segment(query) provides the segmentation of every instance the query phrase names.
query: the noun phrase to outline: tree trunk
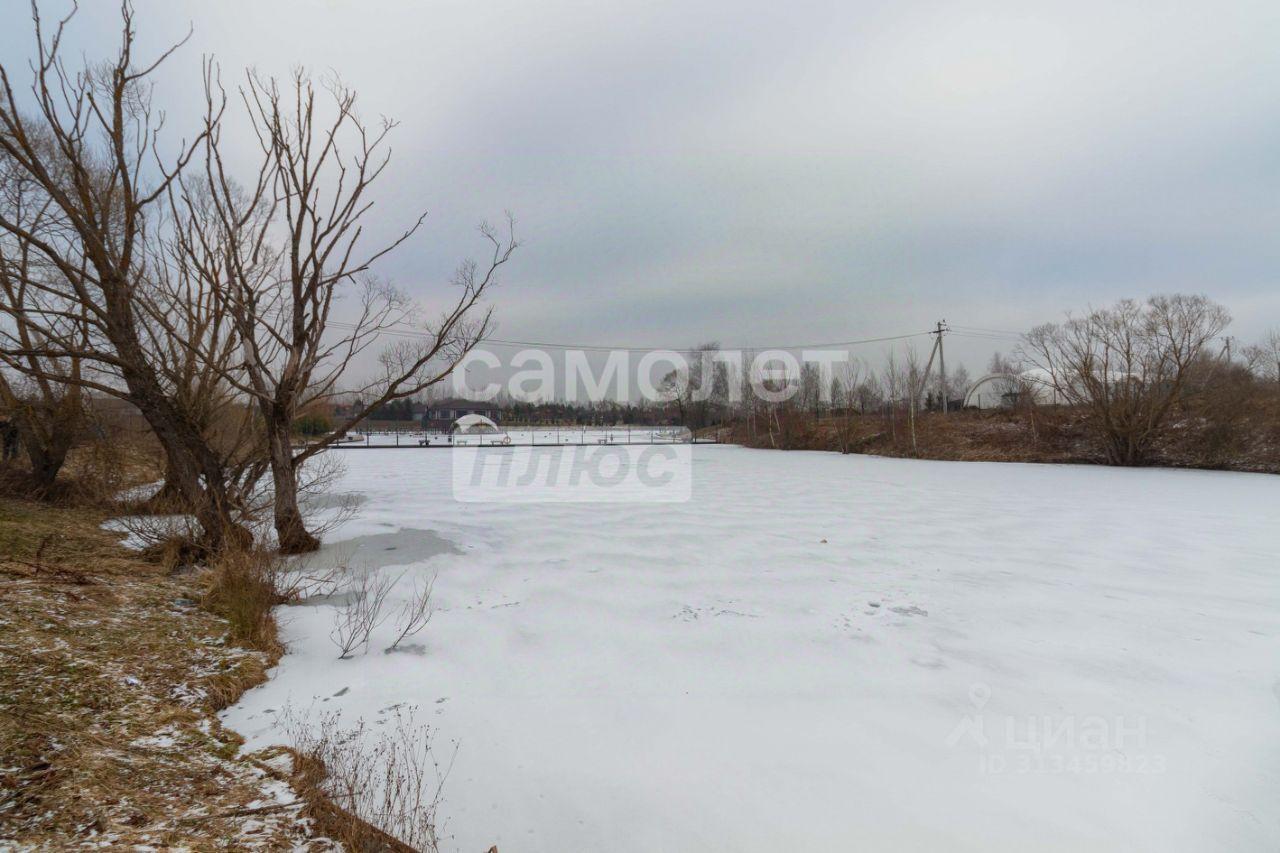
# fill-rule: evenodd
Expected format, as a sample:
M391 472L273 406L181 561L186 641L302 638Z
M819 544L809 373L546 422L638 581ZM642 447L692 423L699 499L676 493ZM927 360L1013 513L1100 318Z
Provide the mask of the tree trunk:
M164 418L148 419L166 451L167 463L166 482L173 484L182 502L195 517L202 530L201 545L213 553L250 548L254 538L247 528L234 520L234 508L228 492L223 466L201 438L195 448L182 441L181 432L166 425Z
M32 480L37 497L44 498L52 496L58 474L63 466L70 445L70 441L56 440L47 446L35 440L30 430L21 430L21 438L26 448L32 474Z
M270 423L269 447L274 493L273 512L280 552L287 554L306 553L319 550L320 541L307 530L298 503L297 494L298 490L297 475L291 443L290 423Z
M140 504L132 509L136 512L145 514L150 513L164 514L170 513L183 506L182 492L172 474L167 464L164 480L160 489Z
M162 392L153 377L139 376L127 369L124 373L136 404L164 449L167 463L166 480L172 483L202 529L202 545L214 553L227 549L248 548L254 539L248 529L234 520L234 506L229 494L224 466L197 427L186 418Z
M15 418L20 447L24 449L30 465L32 480L36 497L43 499L52 496L57 479L73 441L73 427L69 424L41 423L42 415L28 411Z
M1106 444L1106 452L1108 464L1116 466L1134 467L1143 465L1146 460L1146 443L1127 434L1120 432L1109 435Z
M918 456L918 451L915 424L914 396L913 401L908 407L908 419L912 452L913 456Z
M150 358L141 345L129 299L131 288L122 281L104 281L101 286L107 302L106 332L122 364L121 375L129 391L129 399L138 409L165 450L168 465L167 477L171 478L202 529L202 546L212 552L251 547L254 538L247 528L234 520L234 506L229 493L225 467L198 426L163 389ZM111 270L110 264L98 263L98 269Z

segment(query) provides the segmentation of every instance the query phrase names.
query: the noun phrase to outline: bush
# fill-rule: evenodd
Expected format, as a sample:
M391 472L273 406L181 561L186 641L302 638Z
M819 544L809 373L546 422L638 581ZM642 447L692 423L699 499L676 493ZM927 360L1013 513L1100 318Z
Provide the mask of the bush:
M276 633L272 610L278 604L284 603L286 596L280 591L278 580L280 569L276 559L270 555L259 551L233 551L222 554L213 564L203 602L205 608L229 621L231 637L244 645L265 650L274 650L277 646Z
M1203 362L1210 343L1231 321L1225 308L1200 295L1153 296L1144 303L1124 299L1111 308L1097 309L1061 324L1046 324L1031 330L1018 350L1023 361L1041 370L1050 380L1053 397L1087 413L1087 422L1103 449L1107 463L1117 465L1140 465L1152 461L1152 450L1165 435L1176 406L1185 406L1193 393L1195 368Z
M322 714L317 720L298 715L289 707L280 715L295 758L294 786L308 803L305 814L316 822L318 829L353 850L400 851L438 851L436 818L441 792L453 760L442 766L433 751L433 732L417 720L418 708L396 706L384 729L372 729L361 719L352 727L344 727L339 713Z

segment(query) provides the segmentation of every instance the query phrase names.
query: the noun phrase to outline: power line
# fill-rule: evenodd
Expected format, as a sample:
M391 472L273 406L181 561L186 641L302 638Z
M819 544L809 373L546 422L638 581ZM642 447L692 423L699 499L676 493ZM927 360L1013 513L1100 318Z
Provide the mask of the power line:
M982 333L952 331L950 334L962 337L979 340L1000 341L1020 341L1022 336L1006 335L1001 335Z
M668 351L687 355L701 350L697 347L647 346L588 344L492 338L486 338L481 342L486 345L504 347L516 347L593 352L641 352ZM937 334L935 330L842 341L762 346L719 346L720 351L742 351L825 349L833 349L911 339ZM950 326L948 333L969 339L993 341L1013 341L1022 339L1022 333L981 327ZM395 337L414 339L434 338L431 333L401 326L392 326L375 332ZM357 327L350 323L331 321L330 326L355 332Z
M1011 330L996 329L981 327L957 326L952 326L953 329L960 330L967 332L994 334L1006 336L1022 337L1023 333Z
M637 352L667 351L685 354L698 352L700 348L616 346L593 344L577 344L553 342L526 341L486 338L481 343L490 345L527 347L547 349L574 350L597 352L610 352L614 351ZM777 350L832 349L867 344L902 340L930 335L929 331L845 341L786 345L719 347L720 351L733 350L748 351ZM431 333L410 329L389 327L376 333L408 338L434 338ZM348 330L356 330L355 324L332 321L328 325Z
M761 346L719 346L720 351L729 350L754 351L770 350L827 349L874 343L902 340L929 335L929 331L906 334L846 341L781 345ZM647 352L661 350L683 353L698 352L699 348L655 347L613 346L569 344L493 339L485 339L484 343L512 346L520 346L559 349L577 349L593 351L614 351Z

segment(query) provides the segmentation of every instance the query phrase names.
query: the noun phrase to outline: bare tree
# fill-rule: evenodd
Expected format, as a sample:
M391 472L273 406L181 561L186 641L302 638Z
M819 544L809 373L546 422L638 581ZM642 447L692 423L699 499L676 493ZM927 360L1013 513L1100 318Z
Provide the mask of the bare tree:
M1280 387L1280 329L1272 329L1260 343L1246 347L1243 352L1247 366L1252 373L1265 381L1274 382Z
M992 381L995 392L1001 401L1010 400L1016 401L1023 390L1024 382L1019 378L1023 370L1014 360L997 351L992 356L987 369L988 374L1000 377Z
M69 338L83 340L88 334L83 306L71 301L50 299L37 281L44 276L58 274L41 264L31 245L0 231L0 315L5 321L0 327L0 401L13 418L30 462L34 491L41 495L51 494L58 474L86 415L80 380L82 360L76 355L61 357L51 354L38 319L47 312L54 313L53 324ZM0 156L0 207L11 220L27 228L39 229L45 208L30 191L35 188L7 159Z
M881 382L884 392L884 411L888 424L891 440L896 444L898 437L898 421L900 416L909 423L904 425L909 429L913 418L913 401L910 397L912 390L909 366L904 364L894 349L890 348L885 353Z
M731 378L728 365L724 360L717 358L721 350L719 342L708 342L697 347L691 357L690 366L693 388L691 403L693 418L700 429L719 422L727 410L729 402Z
M841 364L832 379L832 405L837 415L837 435L838 449L844 454L852 451L856 434L856 417L860 410L859 389L865 385L864 374L864 366L860 360L852 359Z
M191 246L209 244L193 236L193 230L209 226L209 221L185 215L185 208L177 206L170 210L170 232L149 242L151 276L134 297L147 321L142 327L152 362L163 379L167 390L222 459L227 483L246 516L257 515L246 504L259 480L267 473L265 438L255 409L228 378L239 366L241 340L227 303L218 290L227 278L219 257L206 257L202 276L187 258ZM169 510L182 494L168 469L163 486L150 502L156 509ZM201 201L207 210L209 203L207 196Z
M35 379L20 378L16 383L0 372L0 402L10 413L29 461L33 494L38 497L51 496L59 473L78 433L86 422L86 412L79 387L72 383L57 383L43 378ZM72 378L79 367L73 360L66 368ZM42 372L56 370L57 366L42 366Z
M181 42L146 64L134 63L134 11L127 1L122 6L121 42L113 60L71 72L59 54L70 14L47 32L35 3L32 8L36 47L32 69L31 118L22 115L8 66L0 64L0 156L44 195L47 215L37 228L0 208L0 231L35 254L55 274L29 280L45 302L40 312L27 318L40 342L35 347L8 342L2 350L12 366L34 354L40 360L34 369L27 361L27 375L57 382L68 378L39 366L48 360L79 359L78 385L124 398L137 407L163 447L171 475L200 522L207 546L217 549L228 543L248 544L249 532L237 523L221 457L207 442L199 424L169 390L148 349L136 295L148 282L146 239L169 186L188 164L203 135L166 160L156 140L164 120L153 115L149 79ZM81 312L84 326L64 324L68 310ZM11 317L20 309L6 300L3 309Z
M913 456L918 454L918 443L916 425L916 417L922 394L925 380L924 369L920 362L920 356L914 345L909 343L906 347L906 354L904 375L907 394L906 404L909 434Z
M204 135L204 173L198 182L183 177L173 192L185 219L202 224L185 230L184 259L226 304L241 346L241 362L222 376L253 404L263 425L274 490L273 520L282 552L314 551L319 541L307 530L297 500L299 467L386 403L415 395L442 381L490 329L490 310L482 300L516 247L510 220L505 236L485 225L481 231L493 251L486 265L465 262L454 275L451 303L433 323L421 320L419 309L403 294L371 273L374 263L409 239L421 226L425 213L392 239L373 246L363 245L363 219L371 207L370 190L389 164L388 136L395 123L365 124L356 112L356 93L333 80L324 84L325 98L304 71L296 71L286 87L250 72L240 93L263 155L251 181L240 184L229 174L223 157L220 121L221 88L211 65L206 70L207 124ZM416 328L381 353L378 374L365 386L345 391L364 403L345 424L296 451L292 443L297 414L335 395L354 358L394 327L406 325ZM343 320L334 308L345 297L355 303Z
M1064 323L1040 326L1026 335L1019 355L1050 375L1055 393L1064 400L1085 410L1111 465L1137 465L1146 462L1172 408L1185 397L1189 372L1209 342L1224 330L1231 319L1223 307L1199 295L1154 296L1145 303L1125 299L1113 307L1094 310L1082 317L1069 319Z
M953 399L963 399L969 388L972 383L972 380L966 367L962 364L957 364L950 372L947 381L947 390L953 395ZM939 387L939 391L943 390Z
M660 381L657 389L660 399L667 403L674 403L677 410L677 420L682 425L687 426L689 422L689 397L691 390L687 369L673 369L664 375Z
M868 371L865 379L857 385L855 396L860 413L864 414L877 408L884 402L884 396L879 379Z
M797 404L802 411L808 414L813 421L817 422L821 414L822 406L822 391L821 372L817 363L807 362L802 362L798 382L799 387Z
M676 404L679 423L695 431L711 424L718 414L724 410L728 402L730 377L727 364L715 357L721 348L718 343L710 342L699 345L686 353L688 357L685 365L668 372L659 383L658 390L662 400Z
M753 390L755 352L747 351L741 354L740 368L732 379L737 381L737 415L744 424L748 445L754 445L756 437L756 421L761 402L757 397Z

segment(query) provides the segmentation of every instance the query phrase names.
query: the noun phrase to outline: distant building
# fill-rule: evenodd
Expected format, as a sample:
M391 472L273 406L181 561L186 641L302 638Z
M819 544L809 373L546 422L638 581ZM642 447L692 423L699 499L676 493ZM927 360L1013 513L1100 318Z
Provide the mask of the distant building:
M495 434L503 432L492 419L477 413L472 413L461 417L451 426L450 433L467 435L476 434Z
M468 415L478 415L497 423L500 417L500 409L492 403L456 399L430 403L422 415L421 423L424 430L433 431L448 432L457 420Z

